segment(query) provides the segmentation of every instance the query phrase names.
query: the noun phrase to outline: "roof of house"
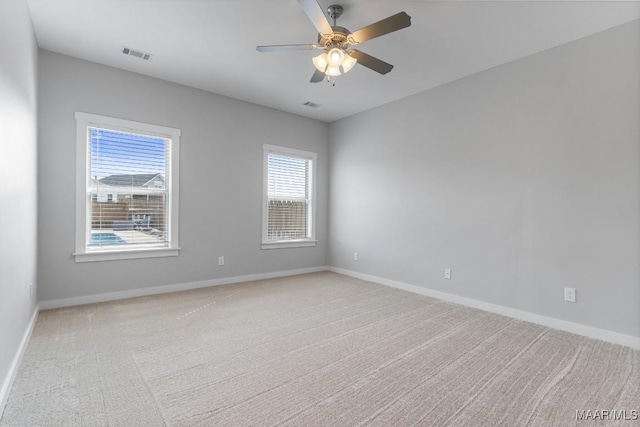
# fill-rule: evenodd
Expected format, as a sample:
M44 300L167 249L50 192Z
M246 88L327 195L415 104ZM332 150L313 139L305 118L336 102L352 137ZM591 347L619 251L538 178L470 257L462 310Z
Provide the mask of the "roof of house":
M160 174L122 174L118 175L113 175L105 177L99 180L101 183L113 186L132 186L141 187L147 184L156 177L163 178Z

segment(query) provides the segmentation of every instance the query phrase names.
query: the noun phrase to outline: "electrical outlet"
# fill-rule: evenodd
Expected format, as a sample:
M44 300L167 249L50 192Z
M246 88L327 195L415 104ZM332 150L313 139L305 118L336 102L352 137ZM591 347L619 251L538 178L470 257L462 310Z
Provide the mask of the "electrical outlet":
M354 253L353 257L354 261L358 261L359 259L359 254L358 252L354 252Z
M576 301L576 289L574 288L564 288L564 300L568 302L572 302L575 303Z
M225 258L224 256L220 256L219 258L218 256L218 265L220 266L224 266L225 264Z
M451 277L451 269L448 269L448 268L444 270L444 277L445 279L449 279L450 281Z

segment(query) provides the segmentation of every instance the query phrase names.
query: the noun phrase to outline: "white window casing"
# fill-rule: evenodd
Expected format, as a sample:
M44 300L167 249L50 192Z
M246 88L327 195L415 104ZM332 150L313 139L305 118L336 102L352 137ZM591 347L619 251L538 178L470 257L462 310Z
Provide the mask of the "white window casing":
M75 262L85 262L175 256L179 255L179 196L178 191L180 130L156 125L80 112L76 112L77 136L76 161L76 223ZM165 183L158 187L155 182Z
M315 195L315 173L317 158L317 153L275 145L263 144L263 203L262 248L267 249L313 246L317 244L315 225L316 210Z

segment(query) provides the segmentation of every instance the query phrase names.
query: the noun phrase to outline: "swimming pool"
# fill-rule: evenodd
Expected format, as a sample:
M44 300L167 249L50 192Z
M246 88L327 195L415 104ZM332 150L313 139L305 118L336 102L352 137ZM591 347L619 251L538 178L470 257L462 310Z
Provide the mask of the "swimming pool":
M91 240L90 245L96 245L100 246L122 244L128 243L115 234L113 233L95 233L91 235Z

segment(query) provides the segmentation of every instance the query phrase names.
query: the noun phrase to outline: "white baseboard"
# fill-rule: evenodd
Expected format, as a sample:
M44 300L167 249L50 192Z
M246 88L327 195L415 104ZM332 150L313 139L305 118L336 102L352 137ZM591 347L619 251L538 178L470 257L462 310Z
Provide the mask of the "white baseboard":
M2 384L2 388L0 390L0 419L1 419L4 411L11 388L15 379L23 356L31 336L38 317L39 310L39 306L36 305L29 323L14 357L8 372Z
M541 315L529 312L498 305L460 296L400 282L340 268L334 267L329 267L329 271L407 291L426 296L498 314L517 319L526 321L592 338L626 346L640 351L640 338L623 334Z
M626 346L640 350L640 338L594 327L567 321L507 307L413 285L340 268L323 266L309 268L239 276L178 284L91 295L39 302L39 309L43 310L110 301L214 286L237 283L325 271L331 271L364 280L435 298L526 321L592 338Z
M43 301L39 303L40 310L45 310L111 301L144 296L175 292L200 288L246 282L311 273L322 271L327 271L329 267L323 266L321 267L316 267L265 273L239 276L178 284L152 287L105 293L75 297Z

